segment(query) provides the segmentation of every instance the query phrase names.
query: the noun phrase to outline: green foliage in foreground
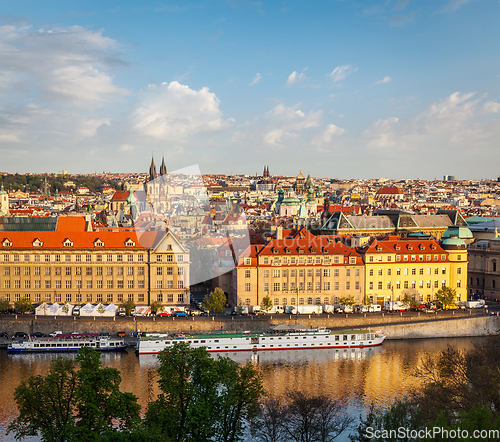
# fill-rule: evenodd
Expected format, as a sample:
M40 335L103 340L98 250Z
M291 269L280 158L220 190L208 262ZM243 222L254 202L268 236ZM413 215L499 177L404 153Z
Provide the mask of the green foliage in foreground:
M261 376L250 363L242 367L229 358L212 359L205 349L190 349L188 344L180 342L158 355L160 366L158 370L160 393L156 401L149 403L145 421L146 427L176 441L206 441L210 440L232 442L243 440L244 423L257 413L259 400L263 393L262 380Z
M137 399L132 393L123 393L119 390L121 375L117 369L101 367L100 354L91 348L85 347L78 352L77 361L80 365L78 370L74 360L59 358L52 363L46 376L37 375L22 381L15 391L14 396L20 414L8 427L7 433L13 433L17 441L29 436L39 436L43 442L93 442L106 432L133 429L140 421L139 415L140 407L137 403Z

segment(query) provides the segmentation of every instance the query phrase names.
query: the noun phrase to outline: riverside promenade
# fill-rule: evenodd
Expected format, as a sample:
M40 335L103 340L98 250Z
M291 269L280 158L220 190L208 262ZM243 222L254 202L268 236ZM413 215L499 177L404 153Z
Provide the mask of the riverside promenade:
M329 329L350 329L369 328L373 330L380 330L387 335L387 339L408 339L483 336L500 335L500 316L493 316L481 308L481 311L465 311L441 312L430 314L411 312L401 313L369 314L294 315L280 314L253 316L237 316L223 315L216 317L163 318L157 317L102 317L52 317L28 315L0 315L0 332L7 332L11 337L16 332L23 332L29 334L40 332L48 334L54 331L88 333L108 332L112 334L124 332L128 335L134 332L187 333L265 331L278 324L291 325L299 323L312 328L323 326Z

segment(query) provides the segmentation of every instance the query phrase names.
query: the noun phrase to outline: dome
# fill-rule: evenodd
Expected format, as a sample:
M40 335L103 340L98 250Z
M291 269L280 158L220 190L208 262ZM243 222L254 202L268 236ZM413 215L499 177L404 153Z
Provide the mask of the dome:
M442 241L441 246L445 249L465 249L466 247L466 243L461 239L455 236L451 237Z
M470 229L466 226L451 226L447 228L443 234L442 238L445 239L455 237L457 237L461 239L472 239L474 238L472 233Z
M284 205L299 205L300 203L300 202L297 198L293 197L289 197L284 199L283 200L281 204Z

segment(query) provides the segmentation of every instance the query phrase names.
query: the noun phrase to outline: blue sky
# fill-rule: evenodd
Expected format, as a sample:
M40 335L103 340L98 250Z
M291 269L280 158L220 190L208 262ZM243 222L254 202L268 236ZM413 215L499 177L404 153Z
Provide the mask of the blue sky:
M0 172L59 172L64 168L71 173L147 171L153 151L157 165L164 153L169 171L198 163L203 173L260 173L266 163L273 174L296 175L300 169L317 177L360 178L440 178L446 173L462 178L497 178L500 174L500 30L500 2L496 0L276 1L232 1L175 2L93 1L0 1Z

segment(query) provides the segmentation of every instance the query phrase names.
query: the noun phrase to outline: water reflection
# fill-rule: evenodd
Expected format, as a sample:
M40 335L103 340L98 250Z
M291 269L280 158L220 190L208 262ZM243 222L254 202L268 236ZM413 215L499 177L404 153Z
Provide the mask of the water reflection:
M342 397L348 400L351 411L357 414L373 402L377 406L390 404L394 399L403 395L412 387L418 388L418 380L412 375L419 361L426 355L434 357L450 344L466 351L484 342L484 338L461 338L455 339L415 340L411 341L385 341L383 346L369 349L328 349L268 351L256 353L246 352L231 352L214 354L213 357L227 356L240 363L252 362L263 373L265 389L270 393L281 394L292 389L304 389L314 394L327 393L337 398ZM5 436L6 425L18 414L13 397L14 390L21 380L36 374L46 375L50 364L57 356L52 354L8 354L2 351L0 357L0 441L14 441L12 436ZM102 355L103 365L120 369L122 376L122 390L134 393L143 407L157 396L156 371L158 364L156 355L146 355L136 356L133 351L121 353L106 353ZM75 354L69 354L64 357L75 358Z

